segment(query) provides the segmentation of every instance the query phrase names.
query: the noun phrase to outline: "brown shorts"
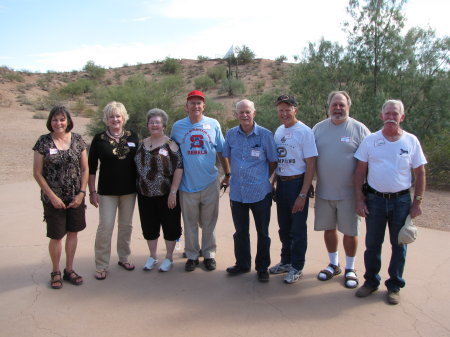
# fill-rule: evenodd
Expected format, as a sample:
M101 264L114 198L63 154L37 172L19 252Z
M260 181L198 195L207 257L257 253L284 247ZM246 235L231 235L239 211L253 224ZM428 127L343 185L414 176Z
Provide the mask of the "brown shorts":
M58 240L62 239L67 232L78 232L83 230L86 226L85 213L86 206L83 200L83 202L78 208L58 209L54 208L51 203L43 203L44 213L44 219L47 224L47 237L53 239Z

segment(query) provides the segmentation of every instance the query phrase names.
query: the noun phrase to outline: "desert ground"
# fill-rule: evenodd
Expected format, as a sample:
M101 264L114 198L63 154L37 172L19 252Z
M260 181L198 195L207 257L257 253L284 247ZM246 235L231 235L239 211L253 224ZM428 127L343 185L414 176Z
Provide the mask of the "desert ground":
M3 101L9 100L9 106L0 106L0 142L3 146L0 152L0 250L4 259L0 268L0 336L68 336L216 336L373 336L450 336L450 323L448 316L450 309L450 253L447 248L450 237L450 192L430 190L425 195L423 216L414 222L421 226L417 241L409 246L405 276L408 285L401 291L402 302L396 306L389 306L385 300L386 291L383 287L367 299L356 298L353 290L344 289L342 275L326 282L317 281L316 274L328 264L321 233L312 230L314 212L311 204L308 222L309 244L304 275L298 283L291 285L284 284L281 276L272 276L268 284L258 283L254 272L234 277L226 275L225 269L234 264L233 245L233 229L227 193L220 200L220 213L217 229L218 252L217 257L218 269L209 273L201 267L190 273L184 272L184 260L179 250L176 254L174 269L167 273L141 271L149 250L141 234L137 210L134 216L134 230L132 238L132 259L137 269L129 273L117 266L117 256L113 247L110 271L105 281L94 280L93 247L98 218L97 210L89 205L87 211L88 228L80 234L75 266L75 270L84 277L84 285L77 287L65 282L61 290L49 289L50 263L38 187L32 177L32 148L39 135L46 133L45 119L33 119L34 113L16 102L13 95L3 94ZM280 247L277 231L276 209L273 205L270 232L272 240L271 253L273 263L278 262ZM364 229L362 225L363 231L357 256L357 271L361 283L363 273ZM75 131L84 134L88 118L74 117ZM385 244L381 277L386 280L389 254L389 247ZM254 255L256 232L252 229L252 251ZM158 254L163 257L165 247L161 243ZM340 246L341 265L344 254Z

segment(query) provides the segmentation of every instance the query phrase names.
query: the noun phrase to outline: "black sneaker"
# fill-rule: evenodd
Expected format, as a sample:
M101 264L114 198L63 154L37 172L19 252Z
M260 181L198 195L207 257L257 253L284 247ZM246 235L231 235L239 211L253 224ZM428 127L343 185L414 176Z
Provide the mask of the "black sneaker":
M190 272L195 270L196 266L199 264L199 260L198 259L194 260L188 259L185 265L185 271L186 271Z
M242 273L248 273L250 270L250 268L243 268L237 265L233 265L235 266L229 267L226 270L226 272L232 275L236 275Z
M205 258L203 262L205 266L205 267L208 271L212 271L216 269L216 262L214 258Z
M257 277L259 282L268 282L269 280L269 274L267 270L263 271L257 271Z

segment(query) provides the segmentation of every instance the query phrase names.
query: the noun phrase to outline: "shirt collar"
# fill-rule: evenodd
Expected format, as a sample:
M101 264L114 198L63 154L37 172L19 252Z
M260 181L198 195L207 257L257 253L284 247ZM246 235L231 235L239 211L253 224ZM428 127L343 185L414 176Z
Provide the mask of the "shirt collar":
M247 135L242 129L240 125L238 127L238 132L246 136L249 136L253 134L258 135L259 135L259 129L257 124L254 120L253 128L251 132Z

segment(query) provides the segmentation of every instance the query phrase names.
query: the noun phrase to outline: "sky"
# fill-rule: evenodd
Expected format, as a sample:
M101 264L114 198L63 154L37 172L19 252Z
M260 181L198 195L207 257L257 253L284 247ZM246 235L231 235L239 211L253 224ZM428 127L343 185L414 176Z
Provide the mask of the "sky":
M294 55L300 55L309 42L317 42L322 38L345 45L346 36L342 29L342 23L350 18L346 11L348 0L200 0L193 1L177 0L0 0L0 64L15 70L24 70L36 72L81 70L89 60L105 68L164 60L166 57L196 59L199 55L215 58L223 57L232 45L237 46L247 45L259 58L274 59L284 54L292 62ZM448 18L450 3L446 0L411 0L404 6L407 28L417 26L434 28L438 36L450 35L450 24Z

